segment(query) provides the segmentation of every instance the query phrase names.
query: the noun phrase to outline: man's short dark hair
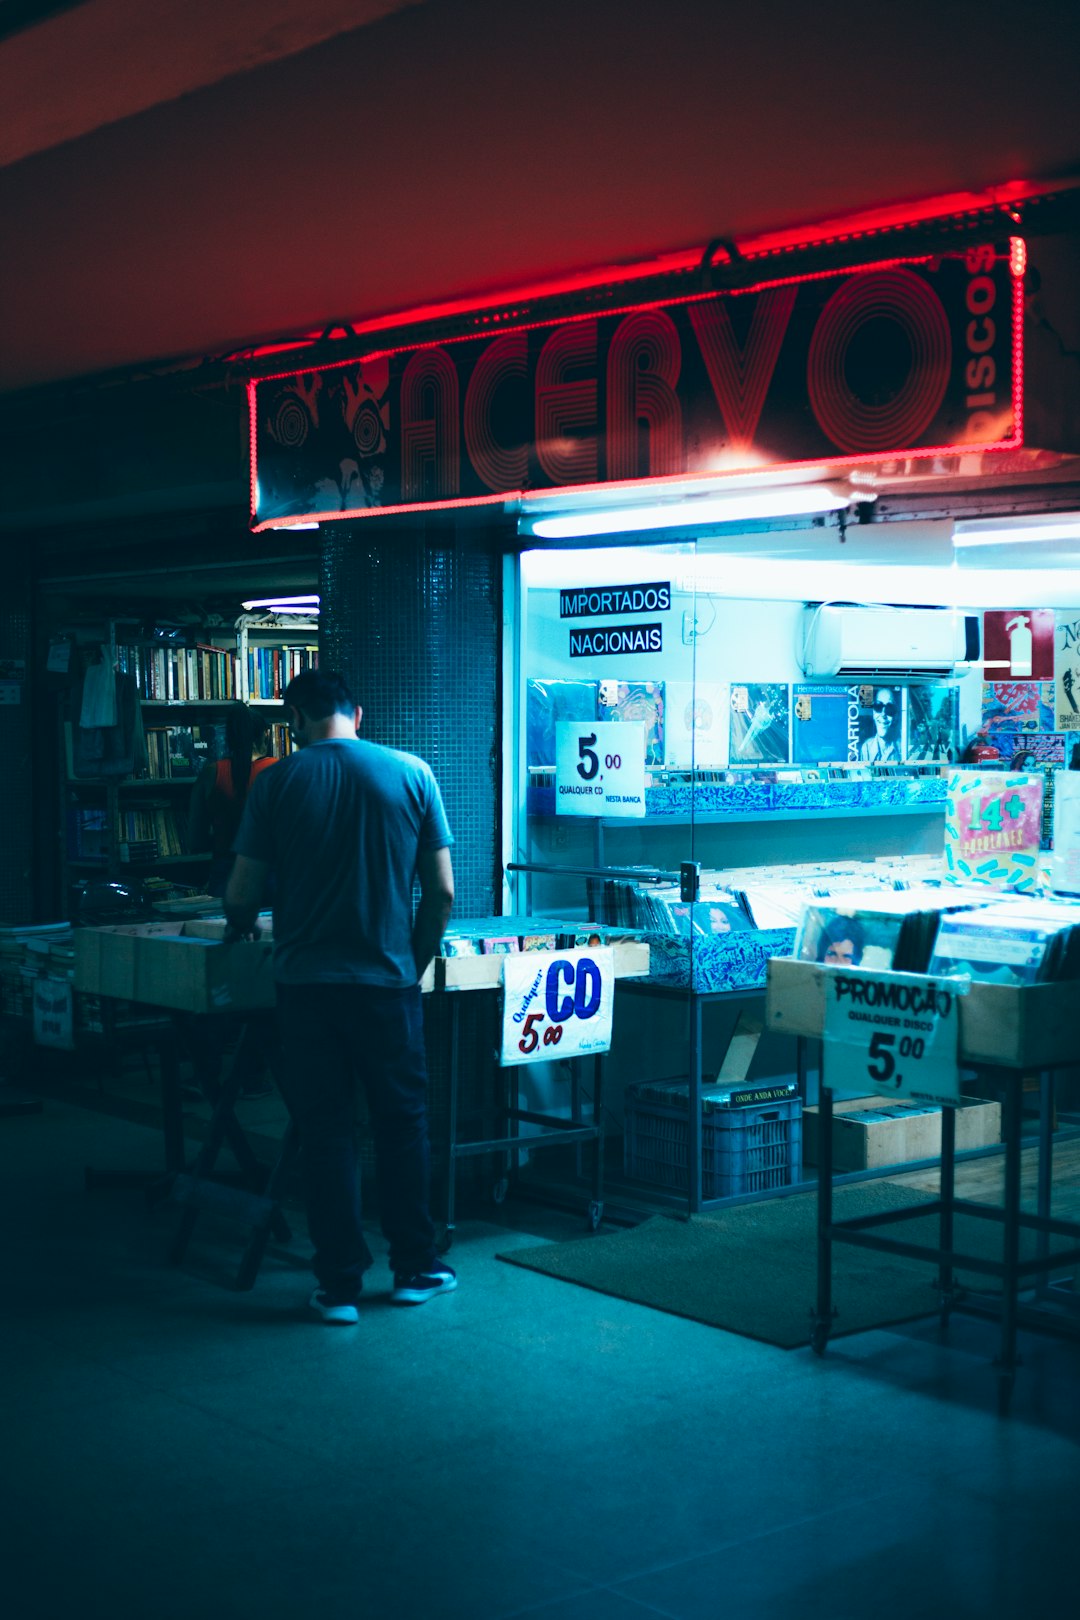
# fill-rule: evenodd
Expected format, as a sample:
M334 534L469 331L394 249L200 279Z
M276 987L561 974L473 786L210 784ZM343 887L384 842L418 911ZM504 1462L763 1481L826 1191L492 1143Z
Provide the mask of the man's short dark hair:
M829 947L837 945L845 940L851 941L853 949L853 963L858 964L861 960L866 942L865 931L858 919L839 916L831 919L824 925L819 945L818 961L822 961Z
M309 720L315 722L325 720L337 713L352 716L357 706L356 701L342 676L337 672L320 669L313 669L301 673L290 681L283 694L283 704L297 709Z

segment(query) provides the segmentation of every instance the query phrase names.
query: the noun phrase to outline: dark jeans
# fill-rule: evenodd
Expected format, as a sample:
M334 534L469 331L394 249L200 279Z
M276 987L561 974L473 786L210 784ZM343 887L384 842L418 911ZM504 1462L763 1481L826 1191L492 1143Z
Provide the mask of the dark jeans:
M321 1287L334 1297L350 1299L360 1292L362 1274L373 1262L361 1225L360 1170L356 1139L356 1080L363 1082L374 1139L381 1226L388 1243L391 1270L411 1275L432 1265L436 1259L434 1227L429 1214L430 1155L427 1116L427 1080L420 988L396 989L347 984L277 985L283 1085L299 1130L309 1230L315 1248L314 1269Z

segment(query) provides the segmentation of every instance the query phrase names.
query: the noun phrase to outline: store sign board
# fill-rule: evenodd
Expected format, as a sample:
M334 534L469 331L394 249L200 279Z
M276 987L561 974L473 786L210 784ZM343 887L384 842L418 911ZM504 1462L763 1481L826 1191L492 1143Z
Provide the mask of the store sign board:
M503 965L503 1008L501 1058L502 1065L534 1063L607 1051L611 1045L615 976L613 947L608 946L559 952L530 952L506 956Z
M645 817L645 769L646 725L629 722L575 720L556 722L556 814L595 817Z
M560 618L614 617L624 615L668 611L671 607L671 582L655 582L646 584L589 586L560 590Z
M374 515L386 511L488 500L542 489L710 473L850 457L879 458L951 448L1010 447L1021 441L1013 390L1021 320L1006 243L970 247L950 255L762 286L736 294L692 293L670 302L559 321L530 320L527 309L497 332L372 353L358 361L260 380L251 387L254 524Z
M968 988L962 981L929 978L914 974L823 968L826 1002L823 1028L822 1079L833 1090L940 1104L958 1103L961 1099L959 1063L959 998Z

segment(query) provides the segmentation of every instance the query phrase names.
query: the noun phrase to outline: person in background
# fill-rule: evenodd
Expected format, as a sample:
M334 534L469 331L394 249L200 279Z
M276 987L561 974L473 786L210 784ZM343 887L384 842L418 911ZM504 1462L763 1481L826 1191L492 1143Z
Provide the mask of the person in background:
M298 751L253 784L235 846L236 860L226 891L227 941L251 936L268 878L273 875L274 963L285 1088L300 1136L306 1202L317 1286L308 1303L325 1324L357 1323L363 1275L373 1262L362 1228L356 1129L356 1081L363 1082L374 1138L382 1230L388 1242L394 1304L416 1305L456 1288L456 1273L438 1257L429 1205L430 1156L420 979L437 951L452 910L454 886L449 847L453 842L436 779L424 760L358 738L362 712L341 676L319 668L291 680L282 699ZM419 902L413 914L413 882L419 882Z
M188 844L192 853L210 852L211 860L206 892L221 898L234 860L232 849L251 784L277 760L268 752L270 730L262 717L239 701L227 709L225 728L225 755L204 765L195 782L189 809ZM236 1018L217 1019L212 1027L188 1032L199 1061L212 1072L219 1069L226 1046L240 1034L234 1061L240 1068L240 1097L246 1100L261 1099L273 1093L268 1073L274 1054L273 1019L242 1020L238 1026Z
M239 828L249 787L262 771L275 764L276 760L268 751L269 729L264 720L240 701L228 707L225 725L225 753L221 759L205 764L196 779L189 809L188 842L191 853L210 852L211 862L206 892L222 897L233 862L232 846Z

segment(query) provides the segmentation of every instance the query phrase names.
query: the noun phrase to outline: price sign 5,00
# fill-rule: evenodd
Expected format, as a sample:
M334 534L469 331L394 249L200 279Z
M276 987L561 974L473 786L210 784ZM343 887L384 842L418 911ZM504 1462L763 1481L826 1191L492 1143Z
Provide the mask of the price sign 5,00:
M825 969L825 1005L823 1063L823 1082L835 1090L938 1103L958 1102L961 1096L958 1061L959 998L968 988L962 981L928 978L913 974Z
M506 957L503 964L504 985L501 1054L502 1065L529 1063L608 1050L611 1042L614 974L614 952L610 946L558 952L530 952Z

